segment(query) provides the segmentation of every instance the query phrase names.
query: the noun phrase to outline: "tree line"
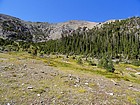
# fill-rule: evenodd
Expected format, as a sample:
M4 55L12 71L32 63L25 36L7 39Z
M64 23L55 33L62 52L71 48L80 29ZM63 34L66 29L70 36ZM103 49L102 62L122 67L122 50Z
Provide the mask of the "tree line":
M1 50L5 50L3 49L9 50L20 51L18 50L26 51L35 55L38 53L42 55L43 54L57 53L71 55L75 54L76 55L84 55L99 59L105 58L110 59L119 59L119 61L125 60L129 61L130 60L138 61L139 63L140 57L140 17L134 17L124 20L117 20L114 22L108 22L103 24L99 24L99 25L90 30L85 27L82 28L80 27L72 33L70 34L62 34L62 38L60 39L54 40L50 40L46 42L38 42L36 43L32 42L28 42L18 41L20 42L9 40L5 40L1 38L0 41Z

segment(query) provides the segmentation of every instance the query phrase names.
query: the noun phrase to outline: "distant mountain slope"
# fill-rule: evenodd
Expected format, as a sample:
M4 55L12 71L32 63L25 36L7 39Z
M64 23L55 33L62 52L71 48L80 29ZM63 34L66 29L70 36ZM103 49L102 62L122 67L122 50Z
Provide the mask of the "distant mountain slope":
M30 32L30 29L26 26L27 25L23 23L25 22L17 18L6 15L4 15L0 14L0 35L1 37L10 39L17 40L17 39L20 40L25 40L29 41L27 40L32 40L32 36Z
M99 23L84 21L80 21L74 20L66 22L51 24L53 23L41 22L30 22L24 21L18 18L2 14L0 14L0 37L4 38L5 39L20 40L29 41L40 42L44 42L51 39L59 39L63 36L61 35L70 35L76 30L82 28L85 30L90 29L97 27L98 29L102 30L102 27L107 28L105 27L111 28L116 26L123 30L123 27L128 28L128 32L125 28L126 32L127 33L134 31L134 30L139 32L140 28L140 17L136 17L125 19L125 21L121 20L110 20L105 22ZM106 25L108 24L113 24L111 25ZM119 25L118 22L115 21L119 21ZM86 27L88 28L85 28Z
M62 23L51 24L46 22L27 22L15 17L10 16L2 14L0 14L0 35L1 37L16 40L33 41L35 42L46 41L50 39L57 39L61 38L61 34L64 34L72 32L80 27L86 27L90 29L97 25L98 23L83 21L77 21L75 20Z

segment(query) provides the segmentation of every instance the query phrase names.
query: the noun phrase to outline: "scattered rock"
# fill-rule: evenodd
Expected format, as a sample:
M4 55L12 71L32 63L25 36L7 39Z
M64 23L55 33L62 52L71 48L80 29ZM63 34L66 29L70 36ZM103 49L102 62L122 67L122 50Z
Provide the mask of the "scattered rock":
M33 87L32 86L28 86L27 89L33 89Z
M22 89L22 91L25 91L25 89Z
M72 79L72 75L70 73L68 76L71 81Z
M51 73L53 74L49 74L54 77L58 75L57 73Z
M133 87L132 83L131 85L130 83L129 87Z
M7 103L7 105L10 105L10 103Z
M12 66L14 66L14 64L9 65Z
M74 84L74 87L79 87L81 85L78 84Z
M106 91L106 94L113 96L115 94L113 93L107 93Z
M37 94L38 97L42 96L40 95L42 94Z
M85 85L88 85L90 83L85 83Z
M71 76L72 78L72 74L68 74L69 79Z
M59 92L62 94L64 94L64 92Z
M57 87L57 85L54 85L54 87Z
M111 80L114 84L115 85L120 85L118 83L111 79Z
M139 75L140 75L140 72L138 72L134 74Z
M74 81L77 83L80 83L80 78L78 78Z
M52 102L55 103L57 101L53 100Z

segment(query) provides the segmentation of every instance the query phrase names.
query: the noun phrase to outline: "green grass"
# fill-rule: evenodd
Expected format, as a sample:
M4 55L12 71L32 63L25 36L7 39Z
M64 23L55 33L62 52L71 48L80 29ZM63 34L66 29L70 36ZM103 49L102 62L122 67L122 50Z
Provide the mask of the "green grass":
M137 78L136 79L135 72L131 72L132 73L128 75L129 70L128 72L126 69L127 68L131 68L135 70L136 70L139 68L135 66L130 64L119 64L115 65L115 69L116 69L115 73L106 72L106 70L100 68L94 67L90 65L87 65L87 62L86 62L81 65L77 64L77 61L72 59L70 59L68 63L64 62L62 62L62 59L56 58L51 59L50 57L50 66L52 66L65 70L74 70L80 72L95 74L98 74L104 76L108 78L111 78L121 80L130 81L135 83L139 83L140 85L140 81L139 80L140 78ZM123 73L124 75L121 74Z
M79 89L78 92L81 93L85 93L87 91L84 89Z
M47 91L45 89L41 87L42 88L33 89L33 93L34 92L38 94L41 94Z
M127 100L132 104L136 105L136 100L133 98L129 96L127 96Z
M10 56L11 59L9 60L14 60L15 58L16 56L16 58L27 59L35 59L40 61L44 61L42 62L47 63L47 65L55 67L62 70L72 70L76 72L88 73L92 74L96 74L104 76L108 78L111 78L121 80L121 79L127 81L135 82L136 83L140 83L139 81L140 77L136 77L135 74L135 72L126 70L126 68L130 68L135 70L138 71L139 71L139 67L129 64L119 63L120 64L115 64L115 73L110 73L105 71L107 70L100 68L99 68L96 66L89 65L89 62L87 61L83 61L82 65L77 63L77 61L75 58L74 60L72 56L71 56L65 60L64 57L66 55L50 55L50 56L46 58L34 57L29 54L25 52L11 52L7 54L0 54L0 57L5 58L9 58L6 56ZM5 70L12 70L12 68L6 67ZM13 58L11 57L14 56ZM129 73L130 72L132 73Z

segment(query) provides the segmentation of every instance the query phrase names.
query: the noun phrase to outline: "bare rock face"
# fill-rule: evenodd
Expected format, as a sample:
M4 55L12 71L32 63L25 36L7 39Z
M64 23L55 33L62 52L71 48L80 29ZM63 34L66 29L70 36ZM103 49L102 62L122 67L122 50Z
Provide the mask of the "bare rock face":
M32 36L29 29L27 28L23 21L17 18L6 15L0 14L0 37L4 38L5 39L9 38L8 39L18 40L22 40L31 41L32 40Z
M62 34L68 34L72 32L80 27L82 28L87 27L85 28L90 29L97 25L98 23L84 21L80 21L74 20L66 22L53 24L45 22L27 22L15 17L10 16L2 14L0 14L0 37L7 39L20 40L26 41L43 42L52 39L60 39Z
M50 36L49 34L50 39L57 39L61 38L61 34L66 33L64 34L68 34L79 28L82 28L87 27L89 29L93 28L97 23L92 22L82 21L81 21L74 20L70 21L62 23L53 24L50 26L54 27L52 29L52 31L50 31Z

